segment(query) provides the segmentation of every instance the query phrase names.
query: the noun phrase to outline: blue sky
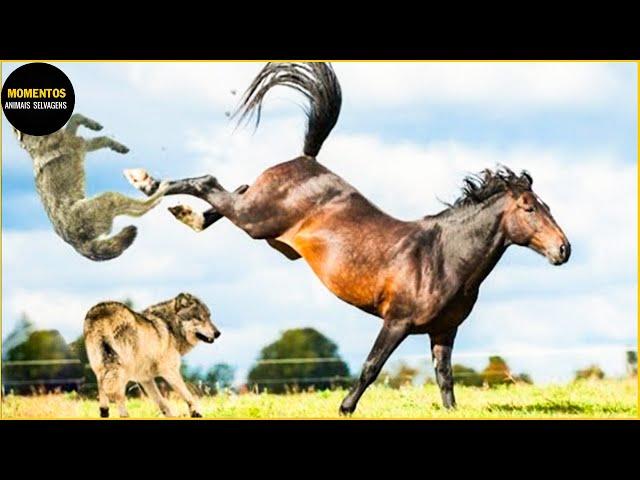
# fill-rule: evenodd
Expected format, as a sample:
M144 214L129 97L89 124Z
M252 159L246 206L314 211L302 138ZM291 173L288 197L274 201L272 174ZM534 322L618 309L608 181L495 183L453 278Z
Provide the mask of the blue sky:
M637 66L630 63L365 63L336 63L334 67L343 87L343 110L318 159L344 177L388 213L408 220L441 210L438 198L449 201L456 198L464 174L501 163L533 173L535 190L550 206L572 243L574 254L567 266L553 267L530 250L512 247L483 286L475 309L459 330L453 360L482 368L486 357L465 355L469 352L505 352L514 371L526 370L538 381L565 381L581 366L599 362L610 375L624 372L622 347L636 344L637 288ZM205 366L222 361L236 366L240 380L262 348L287 328L313 326L335 340L354 371L358 371L379 329L379 320L343 303L327 292L303 261L291 262L224 221L198 235L173 220L166 207L182 202L200 206L198 199L172 197L142 219L117 218L115 230L132 223L139 227L139 238L119 259L100 264L84 259L54 234L34 189L31 161L19 147L2 117L3 332L9 332L22 311L27 313L43 328L58 328L69 341L81 332L84 312L97 301L131 297L140 308L188 290L206 300L223 335L218 344L198 346L186 359L191 364ZM164 178L213 173L228 188L253 181L265 168L299 154L305 125L299 99L286 90L274 90L266 102L260 130L230 128L226 115L262 64L256 63L56 63L70 78L76 91L76 111L98 120L109 134L132 149L126 156L103 150L88 155L86 166L89 195L111 189L138 196L122 177L123 168L144 167ZM390 368L401 359L429 371L427 336L409 338L389 361ZM2 64L3 81L18 64Z

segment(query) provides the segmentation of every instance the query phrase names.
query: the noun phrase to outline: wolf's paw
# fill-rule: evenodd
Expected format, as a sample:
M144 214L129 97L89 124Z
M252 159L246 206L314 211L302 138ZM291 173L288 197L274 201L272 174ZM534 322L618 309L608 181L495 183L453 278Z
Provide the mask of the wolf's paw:
M93 120L91 120L87 119L87 122L86 127L90 129L90 130L99 131L103 129L103 126L99 123Z
M129 152L129 148L125 146L124 145L114 141L111 146L111 149L116 152L123 154L125 154Z
M203 231L204 219L204 215L201 213L194 212L192 208L186 205L177 205L168 209L176 219L188 226L197 232Z

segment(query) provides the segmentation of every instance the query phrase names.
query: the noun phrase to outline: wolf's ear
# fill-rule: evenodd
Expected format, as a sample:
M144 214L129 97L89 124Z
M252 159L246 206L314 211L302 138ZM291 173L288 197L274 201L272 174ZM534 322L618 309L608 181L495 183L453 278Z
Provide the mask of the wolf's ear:
M191 296L185 293L181 293L176 297L175 302L176 310L180 310L187 307L191 305L192 301L191 300Z

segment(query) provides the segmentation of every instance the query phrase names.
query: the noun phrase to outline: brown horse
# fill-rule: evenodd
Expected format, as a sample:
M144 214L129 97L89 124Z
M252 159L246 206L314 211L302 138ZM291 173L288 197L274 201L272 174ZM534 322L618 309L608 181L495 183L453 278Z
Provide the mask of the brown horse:
M448 408L455 406L451 360L451 352L458 327L473 309L481 284L511 244L526 246L543 255L554 265L563 264L569 259L571 248L566 236L554 220L547 205L532 192L532 177L525 172L518 176L508 169L486 170L479 176L466 178L462 196L445 211L414 221L401 221L384 213L344 180L319 163L316 158L322 144L337 121L341 103L340 87L331 67L325 64L267 64L245 94L240 111L243 117L260 107L265 93L275 85L288 85L302 92L310 101L304 155L266 170L250 187L245 186L228 193L212 175L170 182L169 194L187 193L205 200L214 208L200 215L183 206L171 208L174 215L197 230L202 230L224 216L255 239L263 239L291 259L303 257L323 283L340 299L383 319L382 328L364 365L359 380L341 404L340 413L352 413L365 390L375 379L386 361L399 344L410 334L429 334L436 375L444 406ZM130 171L130 180L147 194L152 194L160 183L142 171Z

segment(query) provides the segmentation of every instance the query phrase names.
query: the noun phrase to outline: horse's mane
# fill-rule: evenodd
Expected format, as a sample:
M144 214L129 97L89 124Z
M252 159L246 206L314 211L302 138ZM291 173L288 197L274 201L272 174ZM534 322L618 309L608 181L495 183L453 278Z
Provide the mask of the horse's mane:
M523 170L520 175L515 174L512 170L504 166L500 166L494 170L486 169L478 174L472 174L465 177L463 181L463 185L460 197L452 204L443 202L448 208L433 216L448 215L466 206L477 205L498 194L510 191L522 192L525 191L531 191L533 180L530 174Z
M509 191L531 191L531 186L533 181L531 176L527 171L522 171L520 175L516 174L506 166L500 166L495 170L485 169L479 174L470 175L464 178L461 196L451 206L452 208L478 204L499 193L503 193Z

